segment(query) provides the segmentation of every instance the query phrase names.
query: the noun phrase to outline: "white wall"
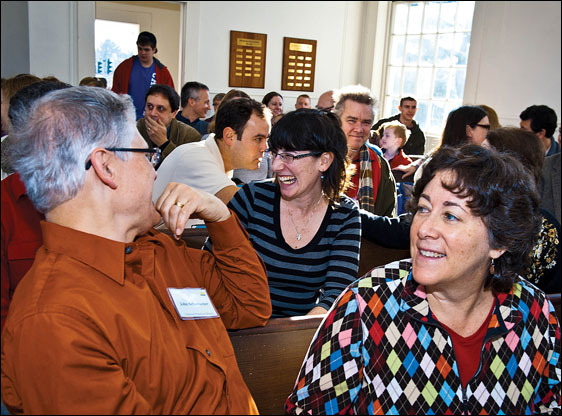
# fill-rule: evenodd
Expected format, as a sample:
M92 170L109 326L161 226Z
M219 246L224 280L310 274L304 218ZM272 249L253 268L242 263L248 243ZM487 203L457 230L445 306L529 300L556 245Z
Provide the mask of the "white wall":
M501 125L519 125L519 114L527 107L534 104L544 104L554 109L558 117L559 126L562 117L561 98L561 1L477 1L472 32L464 99L465 104L486 104L495 109L499 116Z
M54 75L62 81L77 85L81 78L92 75L94 64L94 2L86 1L28 1L29 30L30 72L40 77ZM6 47L2 38L2 48Z
M29 73L29 50L28 17L28 6L27 2L21 1L1 1L1 37L2 41L1 56L1 69L2 77L6 78L14 76L20 73ZM9 39L10 48L4 46L4 39Z
M187 6L186 61L184 81L200 81L209 86L211 98L216 92L225 92L232 88L228 86L230 30L267 34L266 68L265 89L240 88L254 98L260 101L267 92L276 91L283 95L285 111L293 110L296 98L301 92L281 90L281 78L283 50L283 37L290 37L317 40L316 70L314 92L307 92L315 106L318 96L325 91L358 81L358 76L361 30L362 12L365 6L364 2L335 1L327 2L311 2L307 1L291 2L204 1L198 2L188 1Z
M276 90L284 96L287 111L293 108L298 92L280 91L283 36L318 40L315 91L311 94L314 105L319 94L328 89L358 82L371 87L381 98L382 92L377 90L384 79L384 27L390 9L389 2L338 1L334 2L234 2L188 1L182 26L185 57L183 63L181 84L189 80L197 80L208 84L212 93L228 90L229 30L236 30L268 34L265 89L245 89L249 94L259 100L269 91ZM520 111L533 103L550 105L561 119L561 3L546 1L529 2L477 1L476 4L464 102L468 104L487 104L496 109L503 124L517 124ZM90 75L94 64L94 2L89 1L28 2L30 71L40 76L53 74L62 80L76 84L84 76ZM14 49L9 37L2 36L2 53Z

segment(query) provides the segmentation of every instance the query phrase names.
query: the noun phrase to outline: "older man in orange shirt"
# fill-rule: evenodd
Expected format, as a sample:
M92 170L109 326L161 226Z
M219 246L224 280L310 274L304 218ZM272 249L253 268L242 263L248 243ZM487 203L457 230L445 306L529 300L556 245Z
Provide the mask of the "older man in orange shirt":
M135 127L134 107L129 97L98 88L76 87L55 92L39 100L30 119L30 128L20 135L13 161L36 208L45 214L46 221L42 222L43 242L33 265L17 288L2 335L1 374L3 402L11 413L134 414L160 413L243 414L258 412L239 370L226 329L264 325L270 316L271 307L265 269L238 220L217 197L171 182L155 205L151 201L158 149L149 149ZM178 237L189 217L203 219L215 243L213 253L188 248ZM162 219L175 235L176 240L151 228Z

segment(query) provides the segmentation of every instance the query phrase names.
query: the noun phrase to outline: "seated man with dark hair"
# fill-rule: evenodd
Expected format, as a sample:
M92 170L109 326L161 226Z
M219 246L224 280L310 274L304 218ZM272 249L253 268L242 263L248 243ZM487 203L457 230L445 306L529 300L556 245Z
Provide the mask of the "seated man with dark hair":
M143 118L137 121L137 127L141 135L151 148L159 147L161 152L160 163L178 146L184 144L201 140L201 136L197 130L175 119L176 114L179 110L179 96L175 90L167 85L161 84L156 84L149 89L146 95L145 113Z
M535 133L540 139L545 148L546 156L550 156L561 151L561 146L553 137L557 124L557 116L553 109L545 105L533 105L526 108L520 115L520 127L525 130Z
M209 89L206 85L196 81L192 81L184 84L181 90L181 112L177 114L176 118L180 121L194 128L203 136L208 133L209 122L205 120L207 114L210 109Z
M232 180L232 169L242 169L257 170L262 159L264 152L267 148L267 138L269 134L271 113L264 105L250 98L240 98L222 103L217 113L215 123L215 133L210 134L206 140L181 146L175 149L159 168L154 188L153 201L157 199L169 182L179 182L210 193L216 196L226 204L239 189Z
M10 155L32 201L47 220L41 222L43 242L32 267L17 287L2 335L1 376L3 401L10 413L43 414L189 414L246 414L258 412L241 374L226 330L265 325L272 311L265 269L237 218L214 196L178 183L168 185L155 205L151 200L158 149L149 149L136 128L134 107L130 97L99 88L75 87L51 93L36 102L26 128L11 149ZM215 243L213 252L192 249L151 227L163 220L177 239L189 217L203 219Z

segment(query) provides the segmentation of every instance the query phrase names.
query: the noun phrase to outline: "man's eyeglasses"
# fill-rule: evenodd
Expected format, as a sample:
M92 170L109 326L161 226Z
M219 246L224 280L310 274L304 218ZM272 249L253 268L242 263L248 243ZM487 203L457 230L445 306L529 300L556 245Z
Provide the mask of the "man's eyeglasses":
M287 153L279 153L271 151L271 160L274 161L277 157L281 158L279 159L284 162L289 164L291 163L296 159L301 159L306 157L315 156L319 156L323 153L321 152L312 152L296 155L291 154Z
M483 124L478 124L478 123L474 125L478 126L487 130L490 130L491 126L492 125L487 124L489 125Z
M161 148L155 147L157 148L105 148L105 150L115 152L119 151L128 152L144 152L147 159L152 165L155 169L160 159L161 153ZM85 169L88 170L92 165L91 160L88 160L85 165Z

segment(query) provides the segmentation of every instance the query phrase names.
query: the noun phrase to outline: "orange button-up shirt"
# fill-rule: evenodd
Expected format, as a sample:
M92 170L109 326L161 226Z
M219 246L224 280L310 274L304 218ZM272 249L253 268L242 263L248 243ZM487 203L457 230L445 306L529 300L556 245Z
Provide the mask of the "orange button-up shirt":
M206 224L214 243L213 253L189 248L182 242L154 230L128 244L117 242L42 221L44 245L38 250L34 264L16 291L2 336L1 371L2 397L9 411L17 413L80 414L173 414L258 413L254 401L240 373L226 328L231 329L265 325L272 311L265 267L251 245L247 236L234 214L227 221ZM167 292L169 287L205 287L221 318L181 321Z

